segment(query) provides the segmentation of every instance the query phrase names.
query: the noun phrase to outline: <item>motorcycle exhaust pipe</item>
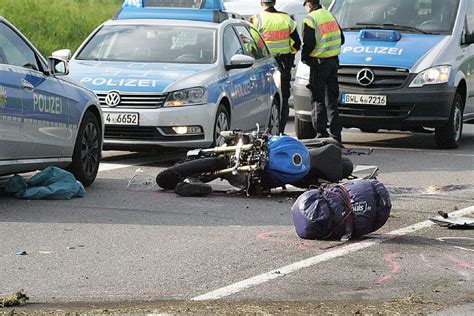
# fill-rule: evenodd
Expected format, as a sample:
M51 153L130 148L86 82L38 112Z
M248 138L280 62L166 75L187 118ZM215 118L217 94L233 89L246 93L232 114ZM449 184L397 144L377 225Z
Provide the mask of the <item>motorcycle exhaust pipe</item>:
M210 149L206 149L202 150L202 152L209 153L224 154L228 153L232 153L236 151L237 150L237 146L229 146L227 147L217 147ZM253 144L249 144L245 145L242 145L241 148L242 151L247 151L252 149L253 148Z
M238 173L242 173L253 172L259 170L258 165L248 165L250 166L246 166L238 167L237 170ZM214 175L217 176L223 176L227 175L232 174L235 169L233 168L229 168L227 169L223 169L215 172Z

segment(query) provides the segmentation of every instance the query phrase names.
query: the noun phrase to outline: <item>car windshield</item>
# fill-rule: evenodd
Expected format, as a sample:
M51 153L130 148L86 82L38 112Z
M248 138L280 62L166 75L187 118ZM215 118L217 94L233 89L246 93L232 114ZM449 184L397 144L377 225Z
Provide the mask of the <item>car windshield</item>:
M213 63L215 59L216 34L215 29L210 28L192 27L187 27L163 25L109 25L101 28L85 46L80 52L76 58L80 60L93 60L139 62L174 63L191 63L206 64Z
M336 0L334 5L331 10L338 20L342 28L348 30L354 30L371 27L376 28L394 29L402 31L418 33L436 33L451 34L459 4L459 0L351 0Z

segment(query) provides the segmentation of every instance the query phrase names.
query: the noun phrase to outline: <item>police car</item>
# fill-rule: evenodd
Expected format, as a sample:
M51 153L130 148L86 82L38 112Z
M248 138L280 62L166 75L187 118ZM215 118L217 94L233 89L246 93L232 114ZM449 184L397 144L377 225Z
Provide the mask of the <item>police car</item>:
M277 65L260 36L247 22L222 11L222 1L203 0L181 1L138 0L127 1L115 18L104 23L89 36L70 60L70 77L91 89L98 95L104 113L105 129L105 148L136 149L152 146L182 147L195 148L222 144L221 131L232 129L253 130L258 123L261 128L269 127L274 134L278 133L280 114L280 95ZM61 50L53 55L67 58L71 51Z
M100 161L103 136L102 112L97 97L92 92L60 77L68 74L68 65L64 60L51 58L47 61L29 41L12 25L0 16L0 175L27 172L51 166L68 167L78 179L86 186L90 185L96 177Z
M365 132L376 132L380 129L390 129L429 132L434 130L437 147L451 149L459 146L462 134L463 123L474 123L474 83L472 74L474 70L474 0L402 0L398 1L386 0L334 0L331 6L331 11L336 17L345 33L345 44L342 48L340 59L339 79L341 95L339 108L342 123L346 127L356 127ZM309 68L300 62L297 73L294 87L295 105L295 122L297 135L301 138L310 138L316 135L311 122L311 100L308 88Z

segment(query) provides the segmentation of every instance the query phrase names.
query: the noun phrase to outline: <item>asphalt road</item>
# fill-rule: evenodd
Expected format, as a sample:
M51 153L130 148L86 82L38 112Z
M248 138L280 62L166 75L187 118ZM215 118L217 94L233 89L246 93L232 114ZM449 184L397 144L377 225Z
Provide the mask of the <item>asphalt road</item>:
M16 311L30 313L39 310L123 310L166 312L213 312L319 313L394 312L409 313L438 311L442 315L474 312L474 230L451 230L430 224L427 220L442 211L474 216L474 125L466 125L463 144L458 150L437 150L433 135L383 131L376 134L366 134L352 129L343 132L344 145L353 152L349 157L358 165L380 167L379 178L390 191L393 203L392 216L382 229L365 240L342 245L334 242L301 240L295 234L289 209L300 192L275 190L271 196L258 198L224 192L232 188L225 182L212 183L219 192L205 198L182 198L156 187L153 180L157 173L180 157L180 153L144 154L117 152L107 152L97 180L88 190L85 198L68 201L28 201L0 198L0 296L22 289L30 298L30 304ZM27 251L25 256L14 255L17 249Z

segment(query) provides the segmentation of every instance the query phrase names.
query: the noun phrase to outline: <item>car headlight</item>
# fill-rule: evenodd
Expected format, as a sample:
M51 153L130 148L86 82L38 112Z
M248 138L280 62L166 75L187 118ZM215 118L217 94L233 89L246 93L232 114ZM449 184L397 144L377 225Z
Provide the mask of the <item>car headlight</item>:
M300 78L305 80L309 80L310 74L310 67L302 62L300 61L298 64L296 74L296 78Z
M174 107L181 106L196 105L203 104L207 103L207 90L201 87L193 88L171 92L163 106L168 107Z
M447 83L449 79L451 68L450 66L439 66L430 68L419 73L411 83L409 87L421 87L425 85L429 85Z

